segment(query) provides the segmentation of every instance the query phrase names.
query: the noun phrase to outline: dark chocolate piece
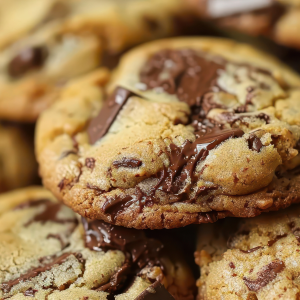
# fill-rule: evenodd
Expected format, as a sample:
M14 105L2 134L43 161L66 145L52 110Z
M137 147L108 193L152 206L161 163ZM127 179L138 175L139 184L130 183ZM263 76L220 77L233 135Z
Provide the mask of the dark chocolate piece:
M137 300L175 300L175 299L166 289L159 281L156 281L151 285L136 298L134 299Z
M136 168L141 166L143 162L137 159L131 158L122 158L121 160L113 162L113 166L117 167L118 168L122 167L129 168Z
M248 141L248 145L249 149L253 150L257 152L261 152L260 151L263 146L263 145L260 139L254 135L250 135L250 136L247 141Z
M117 87L114 92L105 102L99 113L95 118L91 120L87 130L89 135L90 143L93 144L105 135L114 121L120 111L130 97L135 95L134 93L122 87Z
M43 46L36 46L30 48L24 49L16 56L11 60L8 66L7 70L10 76L16 78L21 76L33 69L39 68L42 67L48 55L47 47Z
M257 279L253 280L243 277L243 279L246 285L250 291L258 292L260 289L264 287L270 282L276 278L277 274L283 271L285 267L285 265L282 261L278 260L276 260L263 267L257 274Z
M130 253L131 257L133 263L137 263L140 268L143 267L151 261L159 262L160 257L163 246L158 240L147 238L144 232L139 230L126 228L121 227L109 224L99 220L89 221L83 217L82 220L85 231L85 243L88 248L95 251L100 251L110 249L116 249Z

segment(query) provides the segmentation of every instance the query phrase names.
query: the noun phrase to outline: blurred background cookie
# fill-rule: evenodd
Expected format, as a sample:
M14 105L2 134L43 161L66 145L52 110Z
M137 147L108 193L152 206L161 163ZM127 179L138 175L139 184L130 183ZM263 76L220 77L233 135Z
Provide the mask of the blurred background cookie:
M34 153L32 137L29 131L24 128L22 129L17 125L1 124L0 122L0 192L2 192L34 183L37 179L37 164L34 155Z
M201 19L207 21L217 27L231 29L253 35L257 36L261 35L269 38L280 44L300 49L300 39L299 35L300 23L300 0L254 0L250 1L238 0L185 0L186 3L191 6L192 10L198 13Z
M13 6L6 13L12 20L15 13L25 23L22 27L23 31L15 29L18 33L12 33L11 42L4 43L0 56L0 119L28 122L34 122L40 113L53 102L60 87L70 79L94 69L102 64L112 67L119 53L136 44L157 38L173 35L179 32L176 28L176 22L187 19L188 24L191 20L186 16L190 15L181 0L159 0L145 1L129 0L125 1L97 0L48 0L44 3L34 0L26 0L26 10L22 9L25 1L15 0L7 6ZM184 20L179 27L184 31ZM33 10L35 15L30 18ZM6 22L2 25L7 27Z
M0 297L7 299L52 299L114 299L118 300L127 299L153 299L176 299L193 299L194 287L194 280L190 270L183 258L177 255L171 242L154 239L155 234L148 238L145 232L113 226L100 221L92 221L85 219L80 219L68 208L58 203L50 193L40 187L31 187L26 189L0 195L0 243L1 255L0 262L1 266L0 275ZM172 251L166 250L169 246Z

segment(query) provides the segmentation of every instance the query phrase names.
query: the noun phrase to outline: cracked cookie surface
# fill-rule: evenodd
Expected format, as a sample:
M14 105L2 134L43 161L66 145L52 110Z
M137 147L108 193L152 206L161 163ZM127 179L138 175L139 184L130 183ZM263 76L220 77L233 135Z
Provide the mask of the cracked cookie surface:
M2 10L11 18L11 22L18 23L15 19L25 6L26 10L22 19L30 25L21 27L25 30L29 26L25 35L3 48L0 55L0 119L28 122L34 122L40 113L54 101L62 86L69 80L94 69L102 64L109 64L109 60L129 47L152 39L169 36L175 33L175 19L185 17L187 13L181 0L126 0L122 1L114 0L47 0L42 3L36 0L12 0L8 6L12 6L11 11ZM6 25L3 31L11 26ZM27 10L31 12L26 14Z
M198 299L204 300L215 299L246 299L267 300L284 299L290 300L299 298L300 288L299 282L300 270L299 266L300 238L299 232L300 218L300 206L296 205L282 211L269 213L252 219L242 220L226 220L219 223L203 225L199 230L197 251L195 254L196 262L201 268L201 276L197 284L199 288L199 294Z
M62 204L56 201L52 194L41 187L33 187L15 191L0 196L0 247L1 251L0 264L0 299L30 299L45 300L68 299L72 300L97 299L110 299L123 300L128 299L147 300L154 296L158 299L193 299L194 285L194 280L190 270L182 259L176 254L169 253L168 247L173 247L169 242L161 242L154 238L147 237L145 232L110 225L100 221L92 221L84 218L80 219L74 212Z
M95 87L92 76L82 84L82 90L76 94L67 89L54 106L43 114L39 121L37 133L37 153L44 183L63 202L82 215L127 227L144 228L173 228L195 223L212 222L227 216L252 217L266 211L283 208L300 199L299 174L291 171L299 165L298 144L300 133L299 121L297 117L300 78L277 60L250 47L227 40L194 38L196 39L172 39L150 43L126 54L114 74L107 90L109 96L101 108L100 96L90 94ZM50 125L53 120L57 120L56 125ZM83 86L88 96L84 97Z

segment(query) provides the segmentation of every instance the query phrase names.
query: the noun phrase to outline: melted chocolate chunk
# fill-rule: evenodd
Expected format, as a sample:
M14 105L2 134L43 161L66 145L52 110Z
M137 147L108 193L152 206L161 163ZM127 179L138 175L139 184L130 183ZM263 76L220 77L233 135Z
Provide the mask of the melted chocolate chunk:
M259 247L255 247L248 250L239 250L242 252L248 254L256 251L264 247L260 246L257 246Z
M269 284L269 282L270 282L276 278L277 274L283 271L285 267L285 265L282 261L278 260L276 260L263 267L257 274L257 279L253 280L243 277L243 279L246 285L250 291L258 292L259 290Z
M141 166L143 162L137 159L131 158L122 158L122 160L116 161L113 162L113 166L115 166L117 168L123 167L128 168L137 168Z
M166 289L159 281L156 281L138 296L135 300L175 300L175 299Z
M179 193L179 194L187 192L187 186L182 189L182 185L189 175L193 179L193 174L198 162L205 159L208 155L210 150L214 149L224 141L230 138L235 138L243 136L244 132L239 129L235 129L221 130L217 128L198 138L193 142L187 141L181 146L177 146L174 144L169 145L171 149L170 158L170 167L166 171L164 176L161 180L160 185L165 192L171 192L175 194Z
M76 254L69 253L65 253L60 256L56 258L50 263L43 266L40 266L36 268L30 270L26 273L15 279L7 282L5 282L0 285L0 289L5 293L9 293L13 286L14 286L22 282L27 281L39 275L39 274L52 269L54 265L61 265L70 255L74 255Z
M122 87L117 87L114 92L105 102L99 113L95 118L91 120L87 130L90 138L90 143L93 144L101 138L106 134L122 108L130 97L135 95L134 93Z
M162 243L160 241L146 237L145 232L140 230L126 228L112 225L99 220L90 221L82 217L82 221L85 231L85 246L94 251L105 251L111 249L115 249L120 250L126 253L126 260L122 267L116 271L110 280L110 282L100 287L98 290L110 292L114 292L120 288L124 283L129 275L136 276L143 267L148 266L160 266L163 270L164 268L161 258L163 247Z
M120 212L132 204L132 201L135 201L133 197L129 195L117 195L119 196L108 197L102 208L103 212L111 215L114 221L119 212Z
M275 238L275 239L268 241L268 245L269 247L276 243L278 240L287 236L287 234L282 234L284 235L277 235Z
M89 221L83 217L82 220L85 231L85 243L88 248L92 250L97 251L112 249L117 249L129 253L133 263L137 263L140 268L142 268L147 264L151 262L159 262L160 257L163 246L158 240L147 238L144 232L139 230L126 228L121 227L109 224L99 220Z
M163 50L156 53L150 58L140 73L141 82L147 85L148 89L159 88L163 88L163 90L171 94L176 94L180 100L185 102L192 106L197 104L199 105L203 95L210 91L214 88L218 88L216 81L219 70L225 69L225 63L223 59L219 58L218 61L206 59L203 55L193 50L187 49L181 50Z
M7 71L11 77L16 78L21 76L31 70L42 67L48 55L48 53L47 49L43 46L36 46L30 48L24 49L16 56L12 59L8 65Z

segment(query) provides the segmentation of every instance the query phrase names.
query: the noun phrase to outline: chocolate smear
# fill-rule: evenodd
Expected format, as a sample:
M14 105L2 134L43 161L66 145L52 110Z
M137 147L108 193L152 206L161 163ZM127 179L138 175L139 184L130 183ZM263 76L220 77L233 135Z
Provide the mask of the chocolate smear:
M5 293L9 293L13 286L14 286L22 282L27 281L39 275L39 274L52 269L54 265L60 265L71 255L73 254L69 253L65 253L60 256L56 258L50 263L43 266L40 266L36 268L30 270L26 273L15 279L7 282L5 282L0 285L0 289Z
M14 78L17 78L23 75L29 71L38 68L42 67L48 55L48 51L46 47L44 46L35 46L33 47L24 49L20 51L20 53L13 58L8 65L8 66L7 70L10 76Z
M122 108L130 97L135 95L134 93L122 87L117 87L114 92L104 103L99 113L95 118L91 120L87 130L90 138L90 143L93 144L101 138L106 134Z
M100 290L114 292L120 288L124 283L129 275L136 276L143 267L148 266L159 266L163 269L165 269L161 260L163 246L160 241L146 237L145 232L140 230L125 228L109 224L99 220L94 220L92 221L82 218L82 222L85 230L85 246L94 251L106 251L110 249L114 249L122 251L126 253L126 259L124 264L111 278L110 282L97 289Z
M250 291L258 292L259 290L269 284L269 282L270 282L276 278L277 274L283 271L285 267L285 265L282 261L278 260L276 260L263 267L257 274L257 279L254 280L243 277L243 279L246 285Z
M62 204L53 202L49 200L39 200L41 201L36 201L28 203L29 206L26 207L44 205L45 207L43 211L35 215L33 219L24 225L28 226L34 222L40 222L44 223L49 221L57 223L63 223L61 224L68 223L76 223L77 219L75 217L72 219L61 219L57 216L62 207Z
M137 300L175 300L175 299L166 289L159 281L156 281L151 285L136 298L134 299Z

